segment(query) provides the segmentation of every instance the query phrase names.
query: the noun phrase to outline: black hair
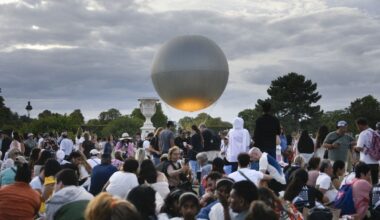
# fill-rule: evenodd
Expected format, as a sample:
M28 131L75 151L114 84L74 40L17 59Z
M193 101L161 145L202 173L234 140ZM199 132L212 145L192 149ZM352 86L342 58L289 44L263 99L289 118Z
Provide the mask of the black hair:
M174 122L172 121L168 121L166 125L167 128L174 127Z
M53 158L53 154L48 150L43 150L41 153L41 154L36 162L36 165L44 165L48 159Z
M312 153L314 150L314 143L312 139L311 139L307 130L303 130L301 133L301 135L298 142L297 147L299 151L299 152L304 153Z
M238 196L244 199L247 204L249 204L253 201L258 199L258 193L257 188L254 183L250 182L251 181L243 180L245 181L240 181L233 184L232 188Z
M184 205L185 203L189 201L193 203L197 206L198 210L200 209L200 205L198 197L193 193L191 192L186 192L182 194L179 199L179 205L180 207Z
M250 158L249 154L245 153L240 153L238 156L238 162L241 168L242 167L246 167L248 166L250 162Z
M269 113L271 109L271 105L270 102L266 101L261 104L263 112L265 113Z
M32 174L27 163L24 163L18 166L17 165L17 169L15 177L15 181L20 182L29 183L31 180Z
M199 129L196 125L193 124L191 127L191 129L195 131L197 134L201 134L200 130Z
M21 142L21 137L18 132L13 132L13 139L18 141Z
M210 172L206 177L206 181L208 179L215 180L215 181L220 179L222 178L222 174L218 172L212 171L214 172Z
M339 169L344 169L345 167L345 162L344 162L341 160L336 160L333 164L333 173L336 177L337 176L336 174Z
M356 124L359 125L367 126L368 124L368 122L366 118L362 117L361 117L357 119L356 120Z
M328 129L329 128L325 125L321 125L323 126L320 126L317 132L316 139L316 148L320 148L322 145L324 141L324 140L329 132Z
M176 210L175 207L175 203L179 202L179 198L184 192L184 191L180 189L176 189L176 190L171 191L165 199L164 201L164 205L162 207L160 211L162 213L166 213L169 217L173 218L174 217L179 217L180 215L179 210Z
M362 174L365 175L370 171L370 166L367 164L363 162L359 162L355 167L355 176L356 178L360 178Z
M74 158L81 158L82 157L81 153L77 151L73 151L69 156L69 160L72 160Z
M258 189L258 200L260 200L264 202L267 205L272 208L275 208L277 205L279 200L278 198L272 190L266 187L261 187L259 188Z
M303 169L300 169L296 170L292 178L285 191L284 198L286 200L292 202L295 197L298 196L302 189L306 184L308 180L308 172Z
M149 186L143 185L141 185L134 188L128 193L127 200L128 200L135 206L137 210L142 216L144 220L148 220L152 218L151 217L155 216L155 210L156 206L155 201L155 195L156 193L154 189Z
M61 170L61 166L60 166L59 162L54 159L48 159L46 162L44 168L45 166L45 175L46 177L50 176L54 176Z
M262 201L254 201L251 205L245 219L248 220L263 220L261 219L270 220L275 220L279 219L279 217L273 209L267 205Z
M111 164L112 159L111 155L106 153L107 154L102 154L101 159L101 164Z
M123 165L123 169L125 172L136 173L137 169L138 169L139 165L138 161L132 158L129 158L125 160Z
M316 170L320 164L321 160L321 158L317 157L313 157L309 160L308 165L308 170Z
M70 186L72 185L77 186L78 184L78 177L75 171L71 169L64 169L60 171L56 174L56 181L57 183L62 182L64 186Z
M157 179L157 172L155 167L152 161L148 159L144 159L146 160L143 160L140 166L139 176L140 176L142 182L146 181L150 184L156 183Z
M212 162L212 171L214 171L218 172L222 174L225 174L224 167L224 163L223 159L222 159L218 157L216 157Z

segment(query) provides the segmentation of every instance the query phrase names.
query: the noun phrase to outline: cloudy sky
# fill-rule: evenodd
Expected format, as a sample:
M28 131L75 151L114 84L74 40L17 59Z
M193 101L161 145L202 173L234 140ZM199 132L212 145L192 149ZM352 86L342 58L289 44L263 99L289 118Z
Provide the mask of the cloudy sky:
M127 114L138 105L137 99L141 97L157 97L150 78L150 68L154 54L163 43L178 35L193 34L203 35L213 40L222 48L229 62L230 76L225 92L217 102L205 111L210 114L230 121L243 109L252 108L258 99L267 97L266 91L272 80L289 72L297 72L318 83L318 91L323 95L319 103L325 111L345 108L356 98L371 94L380 100L380 2L376 0L236 0L126 0L122 1L98 0L36 1L0 0L0 87L7 106L21 114L26 114L25 107L29 99L32 103L33 109L31 116L35 116L44 109L62 113L69 113L76 109L81 109L87 119L96 118L100 112L113 107L121 110L122 114ZM178 111L164 104L163 109L170 119L176 120L186 115L193 116L197 114Z

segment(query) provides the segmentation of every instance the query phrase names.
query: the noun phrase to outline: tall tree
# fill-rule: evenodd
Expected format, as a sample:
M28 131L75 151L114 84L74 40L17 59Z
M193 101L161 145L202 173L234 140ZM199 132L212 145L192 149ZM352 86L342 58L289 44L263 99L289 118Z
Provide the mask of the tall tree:
M348 109L348 110L351 115L353 120L354 120L360 117L364 117L368 120L369 124L372 128L374 128L376 123L380 121L380 105L379 101L372 96L370 95L365 96L365 97L357 99L351 103Z
M305 79L305 76L292 72L291 72L272 81L270 86L267 92L270 97L268 100L272 105L272 110L274 113L287 128L287 130L299 130L302 124L304 129L314 125L315 127L315 123L310 123L313 121L317 121L323 115L319 105L313 105L320 100L321 96L317 91L317 84L309 80ZM258 100L258 104L262 104L263 100Z
M104 112L101 112L99 115L99 120L102 122L108 122L112 120L114 120L122 116L122 115L119 110L115 109L116 108L112 108Z
M82 125L84 122L84 118L83 114L82 114L80 109L78 109L74 110L71 114L70 112L69 118L73 121L73 123L80 125Z

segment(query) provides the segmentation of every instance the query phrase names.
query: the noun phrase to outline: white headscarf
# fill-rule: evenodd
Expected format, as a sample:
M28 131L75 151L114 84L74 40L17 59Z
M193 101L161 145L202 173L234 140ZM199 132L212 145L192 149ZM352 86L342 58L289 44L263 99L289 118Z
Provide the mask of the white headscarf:
M244 152L248 152L250 143L250 137L249 133L247 129L244 129L244 121L241 117L236 117L233 124L233 128L229 131L228 136L229 140L229 144L226 157L229 162L237 162L237 157L240 153Z

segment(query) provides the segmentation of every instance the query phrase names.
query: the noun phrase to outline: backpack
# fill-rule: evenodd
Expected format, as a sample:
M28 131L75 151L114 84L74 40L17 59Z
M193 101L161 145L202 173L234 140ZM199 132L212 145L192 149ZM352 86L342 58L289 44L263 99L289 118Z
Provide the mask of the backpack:
M355 205L353 199L353 189L352 187L355 182L354 180L352 183L346 184L342 186L339 190L334 202L334 207L337 209L341 209L341 215L348 215L355 214L356 212Z
M379 135L376 131L372 132L372 146L369 148L367 148L367 152L372 158L376 160L380 160L380 133Z
M317 207L310 209L307 213L307 220L331 220L333 219L333 215L330 209L326 208L318 208Z
M371 215L373 218L374 219L380 219L380 184L378 184L374 186L371 192L370 198L371 204L370 211L371 209Z

